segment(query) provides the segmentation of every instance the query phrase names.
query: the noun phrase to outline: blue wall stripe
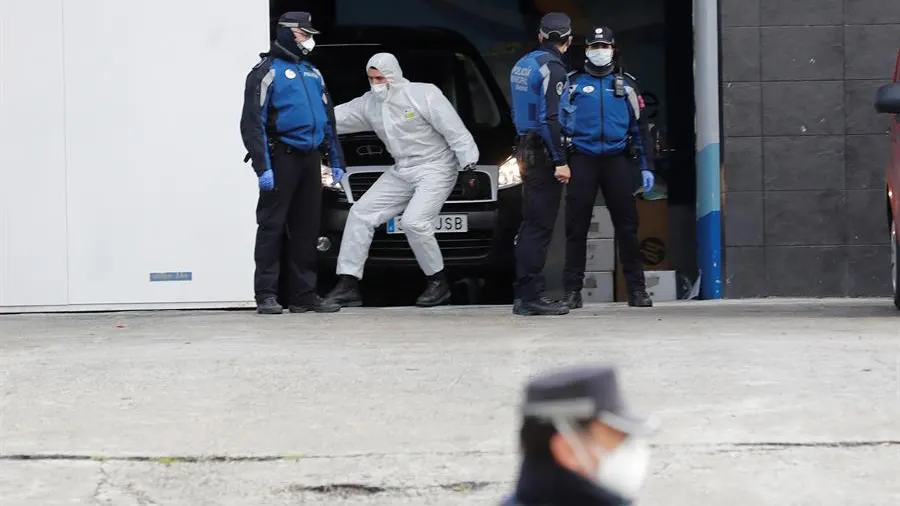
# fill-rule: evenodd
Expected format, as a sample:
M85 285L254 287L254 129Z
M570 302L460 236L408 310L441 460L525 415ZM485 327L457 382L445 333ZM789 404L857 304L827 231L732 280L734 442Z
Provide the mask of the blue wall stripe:
M720 180L720 143L712 143L697 151L697 259L701 277L700 296L704 299L718 299L722 297L722 234Z
M696 159L697 166L696 170L697 184L697 215L698 219L714 211L721 211L720 182L720 143L712 143L703 147L697 152Z

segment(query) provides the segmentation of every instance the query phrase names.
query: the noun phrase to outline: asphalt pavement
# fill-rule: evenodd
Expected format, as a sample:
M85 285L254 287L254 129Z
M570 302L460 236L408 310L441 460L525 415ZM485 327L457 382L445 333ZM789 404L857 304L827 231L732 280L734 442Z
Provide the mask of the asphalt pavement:
M662 427L656 439L652 475L638 504L758 506L763 505L898 505L900 494L900 315L888 300L776 300L667 303L646 311L615 305L593 305L564 317L526 318L512 316L508 307L362 308L331 315L304 314L263 317L247 311L155 312L0 316L0 506L107 505L495 505L510 489L517 467L517 406L525 379L544 368L567 364L612 362L621 368L623 386L636 411L655 416Z

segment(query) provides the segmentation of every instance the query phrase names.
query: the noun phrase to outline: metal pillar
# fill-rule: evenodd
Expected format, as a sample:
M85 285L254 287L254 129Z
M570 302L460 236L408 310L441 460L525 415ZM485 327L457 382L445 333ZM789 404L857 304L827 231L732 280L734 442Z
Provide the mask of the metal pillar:
M695 61L694 65L697 144L696 192L697 240L697 256L701 279L700 296L704 299L720 299L722 295L722 249L720 140L719 87L719 53L718 0L694 0Z

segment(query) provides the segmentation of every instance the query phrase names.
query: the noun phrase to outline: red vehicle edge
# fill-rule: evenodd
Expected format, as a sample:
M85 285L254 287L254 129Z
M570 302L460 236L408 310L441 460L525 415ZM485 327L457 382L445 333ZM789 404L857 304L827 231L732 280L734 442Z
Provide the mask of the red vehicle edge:
M889 158L885 171L887 204L887 214L891 245L891 270L894 305L900 310L900 253L900 246L898 234L900 215L900 168L900 81L900 49L898 51L892 82L879 88L876 94L875 108L878 113L891 115Z

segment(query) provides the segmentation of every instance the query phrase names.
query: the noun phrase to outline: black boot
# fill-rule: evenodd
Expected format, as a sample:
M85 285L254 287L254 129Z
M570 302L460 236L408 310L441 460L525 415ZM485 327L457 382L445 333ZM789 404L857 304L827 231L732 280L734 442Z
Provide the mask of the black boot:
M289 305L289 311L292 313L303 313L311 311L318 313L332 313L340 311L341 305L335 302L323 300L322 298L317 295L313 295L310 300L303 304Z
M341 275L336 285L326 297L325 304L336 304L342 307L358 307L362 306L362 299L359 288L359 282L357 278L347 275Z
M650 297L644 289L637 290L631 291L628 300L628 305L632 307L652 307L653 305L652 301Z
M443 271L427 277L427 285L425 291L420 295L416 301L416 306L423 307L432 307L440 305L448 301L451 296L451 292L449 284Z
M538 315L564 315L569 313L569 306L563 301L555 301L545 296L536 299L530 300L515 299L513 309L513 313L519 315L527 316Z
M582 295L580 290L578 291L571 290L566 292L564 296L563 301L570 309L577 309L583 307L583 300Z
M275 297L268 297L257 303L257 314L283 314L283 307L280 305Z

